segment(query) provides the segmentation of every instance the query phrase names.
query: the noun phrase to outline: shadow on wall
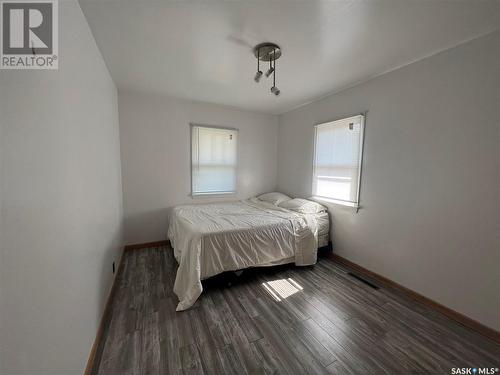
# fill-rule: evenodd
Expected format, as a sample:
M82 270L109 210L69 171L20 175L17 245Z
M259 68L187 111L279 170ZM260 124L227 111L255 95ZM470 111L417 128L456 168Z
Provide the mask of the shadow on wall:
M125 234L125 245L137 244L158 241L167 239L168 219L169 215L173 207L168 207L159 209L132 214L132 213L125 216L124 222Z

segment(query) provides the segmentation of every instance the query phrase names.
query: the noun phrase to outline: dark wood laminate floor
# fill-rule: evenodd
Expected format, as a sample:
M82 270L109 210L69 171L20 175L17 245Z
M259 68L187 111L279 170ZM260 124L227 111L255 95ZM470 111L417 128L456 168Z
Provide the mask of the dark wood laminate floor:
M112 302L111 312L107 318L102 342L98 346L93 374L336 374L450 374L453 367L500 367L500 346L395 291L372 288L349 275L347 269L324 257L315 266L300 268L291 265L246 271L239 278L230 273L205 281L204 292L193 308L184 312L175 312L177 299L172 290L177 266L170 247L160 247L125 252L123 271L116 280L118 288Z

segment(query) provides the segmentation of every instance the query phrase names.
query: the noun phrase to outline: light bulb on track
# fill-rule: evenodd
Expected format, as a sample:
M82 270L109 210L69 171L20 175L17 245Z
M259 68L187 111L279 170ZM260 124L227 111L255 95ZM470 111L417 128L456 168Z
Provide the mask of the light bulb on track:
M271 93L272 93L276 96L280 95L280 90L276 86L276 60L280 58L282 53L281 49L277 44L273 43L261 43L254 48L253 51L254 54L257 59L257 71L254 78L254 82L259 82L264 74L268 77L273 76L273 81L271 89ZM260 61L269 62L269 69L264 73L260 69Z
M272 66L270 69L269 67L269 71L268 69L265 74L267 76L265 77L269 77L274 71L274 69Z

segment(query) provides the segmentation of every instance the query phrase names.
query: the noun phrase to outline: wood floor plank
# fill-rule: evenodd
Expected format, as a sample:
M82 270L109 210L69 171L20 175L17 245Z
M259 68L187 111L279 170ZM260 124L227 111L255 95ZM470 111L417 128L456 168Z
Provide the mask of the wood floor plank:
M179 348L179 355L181 359L182 368L184 375L193 374L204 374L203 368L201 362L198 351L195 345L186 345Z
M286 365L282 361L280 357L275 351L271 345L266 338L263 338L258 340L251 343L251 348L256 359L261 363L266 374L289 374L286 370Z
M313 352L315 357L321 362L323 366L327 367L335 361L336 361L336 357L319 341L304 327L304 323L300 322L294 326L294 330L297 332L297 336L310 351Z
M349 268L322 257L316 266L298 267L291 265L247 270L239 277L230 274L220 275L203 282L204 291L193 308L183 312L175 312L178 301L173 291L177 266L171 247L162 246L128 251L124 254L122 269L115 282L116 288L108 315L104 322L102 341L98 343L92 374L106 375L111 374L311 374L415 374L450 373L452 367L500 367L500 345L460 325L437 312L408 298L399 291L384 288L374 289L349 275Z
M278 332L275 329L272 324L261 315L258 315L254 320L263 334L265 339L273 349L280 360L282 367L285 372L290 374L299 373L305 373L305 370L300 362L291 350L287 342L284 341L284 337Z
M220 312L221 321L221 325L226 332L226 336L230 338L232 346L237 356L242 367L244 367L249 374L257 374L264 373L262 366L258 363L252 353L248 339L239 321L227 302L222 292L213 295L215 305Z
M160 365L161 373L164 374L177 375L183 373L181 360L178 346L175 340L165 339L160 340Z
M135 332L124 337L120 344L120 350L117 356L109 358L102 358L98 371L99 375L117 374L136 375L141 375L141 366L142 368L141 360L140 335L139 331L135 331Z
M421 335L423 335L430 341L444 350L452 360L465 360L471 362L475 361L481 358L486 367L494 366L498 366L498 360L500 357L500 350L494 350L489 352L479 349L465 340L464 340L451 331L445 326L434 322L425 316L418 314L407 308L394 302L383 305L388 314L397 316L399 320L404 322L407 326L411 326L413 330L419 330Z
M242 366L235 349L232 345L226 345L225 347L217 350L218 355L222 365L223 374L237 375L250 374L245 367Z
M297 331L293 330L293 325L285 325L281 324L281 318L276 307L280 305L273 302L268 302L259 300L259 304L261 308L261 314L255 318L261 325L266 327L264 336L270 340L273 340L274 345L280 340L282 341L281 352L287 353L290 358L296 358L306 373L311 373L318 374L327 373L325 366L321 366L320 355L316 356L317 352L313 349L309 348L305 343L300 340Z
M158 313L156 312L144 317L141 321L139 332L140 334L140 345L141 352L140 356L141 370L141 374L160 375L160 343L159 336Z
M365 356L361 350L352 349L341 337L332 337L328 332L329 327L333 326L330 322L320 315L313 319L305 321L302 324L317 340L335 356L336 360L343 364L349 373L361 373L372 374L376 373L375 368L366 360Z
M209 374L221 374L223 370L223 366L218 355L216 347L210 342L205 342L203 343L197 343L196 345L204 373Z
M349 374L349 370L344 367L339 361L337 361L327 366L327 370L328 370L330 374L334 375L338 375Z
M241 327L249 342L253 342L262 338L262 334L254 323L250 316L247 313L240 301L237 297L235 293L232 293L231 289L227 289L222 291L229 308L231 309L235 317L238 321Z

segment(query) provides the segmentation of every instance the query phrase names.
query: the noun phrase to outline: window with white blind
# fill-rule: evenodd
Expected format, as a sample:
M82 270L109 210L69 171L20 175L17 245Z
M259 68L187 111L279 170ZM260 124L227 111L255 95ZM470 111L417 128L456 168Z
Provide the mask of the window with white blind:
M359 202L359 187L361 170L364 123L364 116L359 115L315 126L315 133L312 192L315 197L334 200L348 205L357 206Z
M238 129L232 129L192 125L191 128L191 151L192 187L192 195L220 194L236 192L237 150Z

